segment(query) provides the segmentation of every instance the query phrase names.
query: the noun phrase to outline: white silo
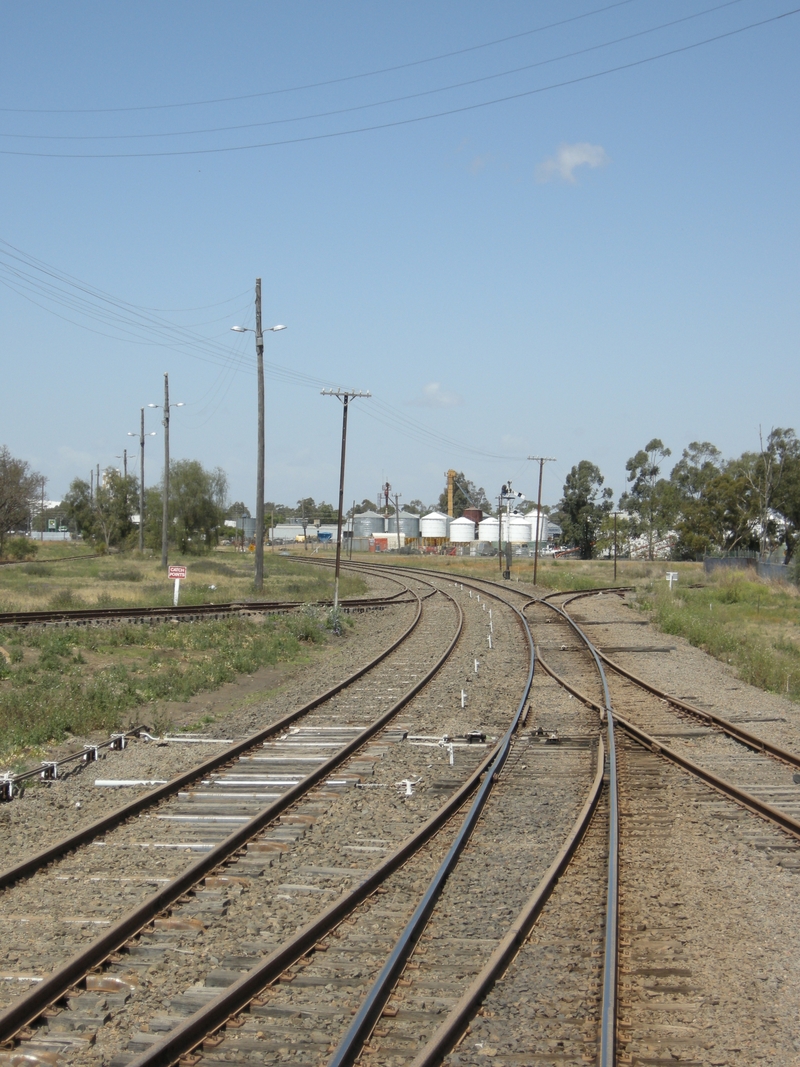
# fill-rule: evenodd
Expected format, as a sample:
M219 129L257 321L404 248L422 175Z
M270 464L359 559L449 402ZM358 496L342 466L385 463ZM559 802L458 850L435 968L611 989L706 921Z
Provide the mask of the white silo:
M531 524L531 541L546 541L548 534L548 521L547 516L543 514L540 522L536 508L532 508L525 517L527 521ZM538 533L541 527L541 535Z
M446 539L447 535L448 520L448 516L438 512L434 511L420 518L420 527L419 532L421 538L442 539Z
M451 543L465 543L474 541L475 537L475 523L471 520L465 517L461 517L451 521L450 526L449 536Z
M498 539L499 523L498 519L489 515L478 524L478 541L491 542L497 543Z
M531 525L526 517L513 511L509 516L503 515L502 520L502 540L515 544L528 543L531 539Z

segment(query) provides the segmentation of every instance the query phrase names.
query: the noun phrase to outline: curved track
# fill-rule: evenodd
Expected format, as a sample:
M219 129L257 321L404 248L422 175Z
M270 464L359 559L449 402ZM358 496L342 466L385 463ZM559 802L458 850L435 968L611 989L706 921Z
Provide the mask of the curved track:
M131 1067L164 1067L202 1043L201 1065L246 1061L283 1062L291 1054L304 1056L303 1062L324 1062L332 1050L331 1065L355 1062L360 1055L391 1057L393 1062L411 1061L430 1034L429 1048L413 1062L435 1062L463 1029L482 996L514 956L590 823L602 787L605 748L590 736L559 748L547 747L539 734L520 736L518 728L525 718L529 680L490 770L460 830L428 882L417 887L418 901L407 923L389 933L410 906L406 892L387 884L381 906L363 914L360 923L327 938L280 982L250 1001L249 1010L241 1015L242 990L222 995L171 1035L132 1062ZM541 795L553 796L545 765L551 759L557 776L565 777L565 758L577 758L570 798L572 816L564 823L562 811L537 857L539 871L517 913L510 885L498 887L497 876L515 870L507 852L497 846L498 834L516 833L517 844L528 850L542 827L530 826L531 811L519 807L536 781ZM412 1007L426 989L441 987L444 972L449 996L456 970L464 1004L449 1018L445 1036L435 1033L439 1011ZM606 1024L598 1041L613 1050L615 982L613 961L605 960L609 976L603 996ZM488 900L499 890L506 893L497 918L511 911L510 919L491 923L484 938L478 931L485 926L480 893ZM376 973L371 986L359 1003L343 989L364 983L351 977L356 959L360 965L355 974ZM615 862L602 864L601 877L611 870L611 935L605 938L615 953ZM459 916L473 950L453 955L453 934ZM364 940L377 938L381 944L391 937L382 968L373 948L366 961ZM349 1005L355 1016L347 1034L335 1036ZM488 879L479 877L479 868L494 859L497 872ZM332 983L343 991L334 998L314 992ZM524 760L538 762L533 779ZM508 814L516 809L520 814L518 827ZM245 991L251 998L258 984L252 981ZM209 1039L207 1035L224 1024L226 1030ZM296 1020L288 1031L282 1020ZM496 803L490 791L499 788ZM588 758L595 747L596 762Z
M3 873L0 881L5 888L3 922L14 930L14 913L20 905L26 914L34 907L53 914L46 922L59 922L64 905L57 902L75 877L91 883L93 866L104 880L105 856L114 855L115 882L138 884L140 899L144 873L156 863L162 888L138 901L133 910L115 920L117 907L101 909L104 933L41 981L36 974L75 940L56 936L30 971L36 986L0 1015L0 1039L7 1040L61 996L91 968L96 966L212 871L254 840L262 840L263 855L280 849L280 833L266 829L317 786L330 780L332 773L346 765L434 677L456 646L462 627L462 612L456 603L417 579L426 596L435 597L430 608L416 592L417 611L405 633L370 663L298 710L170 783L139 798L77 834L69 836ZM345 713L352 725L327 729L316 722L349 701L370 705L370 719L364 723L364 714ZM201 856L181 871L185 847ZM98 839L102 845L102 858L96 851L81 853ZM410 640L420 646L410 656L405 652ZM202 787L186 795L181 792L190 784ZM296 734L280 736L292 724ZM157 862L151 850L162 845ZM114 830L120 843L112 854L116 839L109 836ZM151 840L140 841L146 826ZM183 816L187 804L199 804ZM122 860L130 872L119 870ZM229 814L215 815L220 807ZM141 824L143 813L151 822Z

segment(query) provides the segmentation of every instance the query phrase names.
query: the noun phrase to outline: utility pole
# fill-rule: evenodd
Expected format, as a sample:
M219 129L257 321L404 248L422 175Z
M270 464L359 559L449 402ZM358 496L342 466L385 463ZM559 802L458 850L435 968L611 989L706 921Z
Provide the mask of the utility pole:
M236 333L255 332L258 380L258 419L256 513L255 546L255 565L254 588L259 592L263 589L264 535L264 468L265 452L264 429L264 379L263 358L264 344L261 311L261 279L257 277L255 289L255 304L256 326L255 330L238 325L230 328ZM267 329L272 333L286 329L286 325L276 325Z
M43 542L44 526L44 499L45 483L46 479L42 476L41 483L41 524L40 541Z
M555 457L533 456L529 456L527 460L539 462L538 496L537 494L537 525L535 545L533 585L536 585L537 579L538 564L539 544L541 537L542 516L541 511L541 503L543 472L543 466L545 462L555 462Z
M94 472L93 468L90 472L90 503L93 504L94 500Z
M170 408L184 406L183 402L176 403L171 405L169 399L169 389L168 374L164 373L164 396L162 424L164 428L165 457L164 464L164 477L162 497L162 543L161 566L166 569L168 565L169 479L170 468L169 445L169 434ZM158 404L148 404L149 407L158 408Z
M617 579L617 556L618 552L617 545L617 520L618 512L613 512L614 522L614 573L613 575L615 583Z
M349 391L338 389L325 389L321 391L321 395L328 396L335 396L343 402L343 412L340 477L337 530L333 611L338 610L338 597L341 554L341 544L343 509L343 501L345 470L347 422L348 408L350 399L371 397L371 392Z
M399 552L401 547L400 536L400 523L399 500L399 494L395 493L395 506L396 520L397 548Z
M163 419L165 452L163 484L162 519L162 540L161 565L164 570L168 567L168 554L169 486L170 464L169 453L169 429L170 413L168 373L164 373L164 396Z
M257 277L255 293L255 332L257 364L258 414L257 441L257 476L256 499L255 552L255 566L254 587L257 593L263 590L264 538L265 443L265 412L263 355L264 349L262 321L261 279Z
M349 548L349 560L352 561L354 530L355 511L356 503L354 498L353 503L351 525L351 534Z
M155 436L155 430L145 435L144 424L145 407L140 408L141 415L140 420L140 431L138 435L133 432L128 432L128 436L139 437L140 443L140 476L139 499L139 551L143 554L144 542L144 507L145 493L144 470L145 442L146 436Z

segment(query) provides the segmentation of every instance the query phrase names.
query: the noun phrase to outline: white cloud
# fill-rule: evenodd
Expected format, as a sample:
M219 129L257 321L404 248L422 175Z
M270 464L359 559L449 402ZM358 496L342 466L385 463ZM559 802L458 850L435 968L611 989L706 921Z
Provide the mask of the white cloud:
M459 394L442 389L440 382L429 382L423 389L420 395L411 402L417 406L444 408L459 406L464 402Z
M536 167L535 175L538 182L543 183L559 178L570 184L578 184L574 172L577 167L586 166L593 168L604 166L610 161L605 149L601 146L582 142L574 144L561 143L557 149L555 155L545 160Z

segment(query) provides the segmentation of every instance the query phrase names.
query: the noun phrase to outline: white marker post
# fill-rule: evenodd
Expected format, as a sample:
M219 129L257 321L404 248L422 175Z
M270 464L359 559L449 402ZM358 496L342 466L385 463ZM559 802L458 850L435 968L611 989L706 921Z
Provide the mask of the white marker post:
M678 572L666 572L666 579L669 584L670 591L672 591L673 583L678 581Z
M168 568L168 578L174 581L174 587L173 606L177 608L179 601L180 581L187 578L187 567L180 565L170 565Z

